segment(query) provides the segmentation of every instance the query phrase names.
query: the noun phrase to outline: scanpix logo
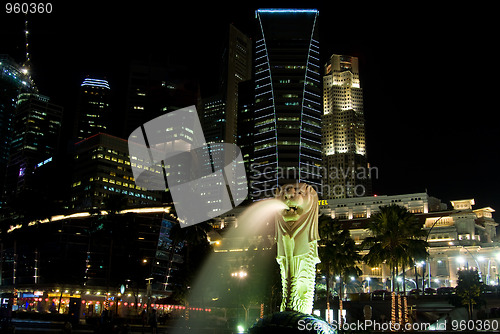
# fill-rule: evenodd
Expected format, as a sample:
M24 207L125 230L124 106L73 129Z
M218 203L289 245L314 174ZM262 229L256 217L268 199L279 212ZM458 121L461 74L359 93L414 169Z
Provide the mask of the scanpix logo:
M150 190L158 190L163 191L169 188L178 218L182 222L181 227L193 225L218 216L230 210L240 204L248 196L248 188L245 170L240 149L234 144L225 143L207 144L201 126L195 106L192 106L170 112L151 120L134 130L130 135L128 140L129 152L135 182L137 186Z

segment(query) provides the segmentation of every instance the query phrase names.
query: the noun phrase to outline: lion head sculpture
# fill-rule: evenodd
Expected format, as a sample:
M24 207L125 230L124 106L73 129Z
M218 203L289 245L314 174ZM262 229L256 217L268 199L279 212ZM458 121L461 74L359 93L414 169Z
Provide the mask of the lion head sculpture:
M276 235L278 241L282 236L286 235L294 239L299 239L303 242L308 242L319 240L318 225L318 197L317 193L313 187L304 183L298 183L296 184L287 184L278 189L275 195L276 199L281 200L288 208L279 212L276 218Z
M312 310L314 297L316 266L319 262L317 241L319 240L318 225L318 196L314 188L304 183L286 184L276 192L276 199L283 202L287 207L276 215L276 231L277 253L276 259L280 266L282 282L282 298L281 311L290 310L309 314Z

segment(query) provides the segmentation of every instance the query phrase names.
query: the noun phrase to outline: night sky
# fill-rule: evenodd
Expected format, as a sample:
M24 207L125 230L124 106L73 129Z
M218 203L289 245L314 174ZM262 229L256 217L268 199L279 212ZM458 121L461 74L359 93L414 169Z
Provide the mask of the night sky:
M360 2L327 3L311 1L293 2L253 2L249 5L236 2L230 5L213 2L201 6L191 2L172 5L171 2L136 1L103 5L104 1L66 1L53 4L53 13L30 15L30 46L35 80L42 94L50 96L53 102L63 105L68 113L73 112L80 83L86 75L105 76L116 93L119 108L124 99L120 94L126 88L128 60L152 55L169 63L187 65L190 71L200 78L203 98L215 92L219 75L218 69L230 22L250 36L254 30L254 10L258 8L317 8L320 12L320 32L323 64L332 53L358 56L360 60L361 83L364 90L368 159L378 170L378 179L374 180L374 191L378 194L397 194L427 191L446 202L455 199L476 198L476 208L487 206L500 210L499 172L500 137L497 130L500 119L496 96L498 76L497 35L493 8L478 2L450 6L430 4L388 6L377 4L366 7ZM6 14L3 6L0 18L0 53L7 53L22 61L24 49L24 16L20 14Z

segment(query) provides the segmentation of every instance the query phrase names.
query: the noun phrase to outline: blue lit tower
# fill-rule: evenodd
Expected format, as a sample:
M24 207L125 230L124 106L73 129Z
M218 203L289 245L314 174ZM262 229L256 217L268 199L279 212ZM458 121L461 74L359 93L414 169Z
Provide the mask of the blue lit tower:
M111 121L110 92L110 87L108 81L103 79L85 78L81 85L77 112L75 122L76 122L75 131L76 129L75 137L81 140L101 132L108 133L109 131Z
M252 195L257 198L269 197L274 187L296 181L305 182L313 186L321 193L321 178L320 174L321 158L321 126L322 104L320 53L318 37L318 11L314 9L260 9L256 11L257 31L254 54L255 104L254 118L255 124L254 134L255 146L253 170Z

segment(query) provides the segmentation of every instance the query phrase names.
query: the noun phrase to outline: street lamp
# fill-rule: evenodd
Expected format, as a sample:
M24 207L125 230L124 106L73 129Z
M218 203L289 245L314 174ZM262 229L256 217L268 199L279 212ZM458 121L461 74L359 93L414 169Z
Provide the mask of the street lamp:
M240 279L244 278L248 275L246 271L241 270L238 272L234 272L230 275L233 277L240 278Z
M238 279L238 283L237 285L239 290L241 289L241 281L248 275L246 271L242 269L239 271L231 273L231 276ZM240 291L238 291L238 297L237 295L238 302L242 305L244 312L244 317L245 325L249 324L248 323L248 310L242 302L241 304L241 296ZM238 327L239 333L241 332L239 326Z

